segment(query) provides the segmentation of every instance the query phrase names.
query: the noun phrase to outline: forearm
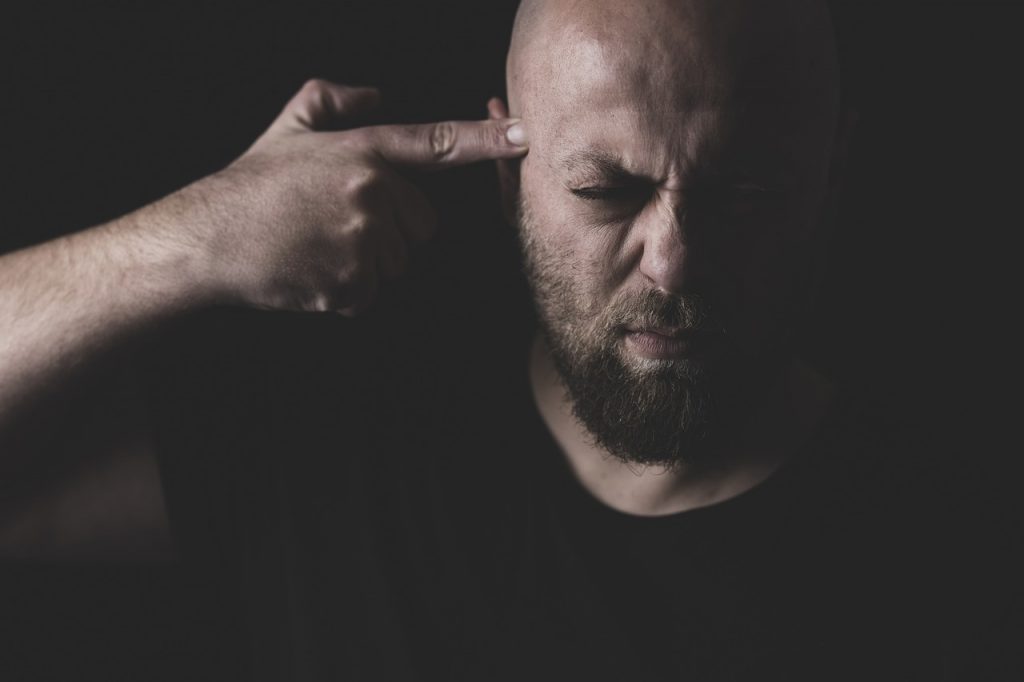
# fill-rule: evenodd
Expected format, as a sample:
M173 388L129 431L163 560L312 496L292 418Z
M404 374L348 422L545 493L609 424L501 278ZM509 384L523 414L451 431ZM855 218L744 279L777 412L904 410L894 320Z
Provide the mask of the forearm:
M332 127L371 111L379 95L374 89L347 87L316 80L308 82L255 144L227 168L123 219L36 247L0 257L0 476L9 452L27 449L9 446L16 439L37 451L35 436L47 427L47 409L37 409L38 400L49 394L66 394L74 375L97 364L123 341L186 311L216 303L280 310L337 313L355 317L370 306L382 282L398 277L405 270L411 247L430 239L436 228L436 217L423 194L401 176L400 170L442 168L487 160L520 158L527 152L522 139L510 140L511 119L360 128L341 131L317 131L314 126ZM29 432L27 442L14 431Z
M40 421L37 413L30 419L25 416L45 408L47 396L56 395L131 338L183 312L209 304L214 299L204 252L194 235L200 233L191 222L200 221L203 212L188 208L199 201L196 189L188 188L184 191L111 223L0 257L0 466L5 466L5 450L27 423Z

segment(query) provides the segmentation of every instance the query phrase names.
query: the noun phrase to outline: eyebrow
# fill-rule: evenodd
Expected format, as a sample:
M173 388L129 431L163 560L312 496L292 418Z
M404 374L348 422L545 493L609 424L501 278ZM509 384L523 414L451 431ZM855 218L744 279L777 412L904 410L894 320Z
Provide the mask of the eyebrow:
M603 151L591 149L573 151L562 158L562 167L574 174L590 177L597 177L614 181L628 182L649 181L650 178L630 171L625 167L621 159L617 156Z

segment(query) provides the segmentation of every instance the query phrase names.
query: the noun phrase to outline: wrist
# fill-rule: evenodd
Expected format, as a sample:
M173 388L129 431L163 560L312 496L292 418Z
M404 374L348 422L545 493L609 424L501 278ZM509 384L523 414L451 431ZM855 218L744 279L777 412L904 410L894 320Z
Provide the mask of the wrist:
M211 242L213 219L210 203L201 188L194 184L105 226L117 232L117 243L132 251L122 262L128 263L130 272L125 273L125 282L145 293L152 304L173 312L197 309L232 302L233 297L219 273Z

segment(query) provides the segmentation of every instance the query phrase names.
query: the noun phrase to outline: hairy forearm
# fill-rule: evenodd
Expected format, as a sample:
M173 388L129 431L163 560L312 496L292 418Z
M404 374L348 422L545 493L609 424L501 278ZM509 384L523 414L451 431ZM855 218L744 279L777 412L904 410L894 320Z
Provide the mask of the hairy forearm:
M212 299L203 249L199 248L191 221L199 220L203 213L188 206L202 203L199 190L189 188L156 204L112 222L27 249L0 256L0 466L4 465L4 446L23 441L25 424L42 422L37 411L45 408L48 396L59 395L66 387L133 337L185 311L211 303Z

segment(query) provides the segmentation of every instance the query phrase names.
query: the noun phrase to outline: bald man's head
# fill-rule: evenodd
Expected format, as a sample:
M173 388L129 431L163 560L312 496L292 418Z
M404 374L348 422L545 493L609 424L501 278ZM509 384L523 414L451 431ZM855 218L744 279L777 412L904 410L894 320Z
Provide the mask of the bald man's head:
M644 84L664 93L677 89L727 91L734 88L767 87L796 88L834 102L838 94L838 66L834 32L825 0L637 0L626 3L613 0L523 0L516 17L506 69L510 109L515 116L531 103L530 97L585 75L597 78L604 75Z
M507 69L510 114L522 118L531 144L513 183L526 264L543 330L580 422L608 452L636 462L672 464L692 455L726 422L734 422L777 373L789 354L794 322L807 289L808 251L826 205L839 105L837 55L829 16L823 1L806 0L525 0L517 16Z
M566 142L550 136L567 131L566 120L584 114L614 119L626 110L640 110L646 118L664 120L690 115L698 119L711 108L716 108L720 124L738 126L743 112L768 119L777 138L816 136L818 147L829 153L839 114L839 71L834 34L826 4L818 0L524 0L517 15L506 67L510 114L524 119L532 130L531 149L544 153L551 145ZM616 120L628 126L628 114Z

